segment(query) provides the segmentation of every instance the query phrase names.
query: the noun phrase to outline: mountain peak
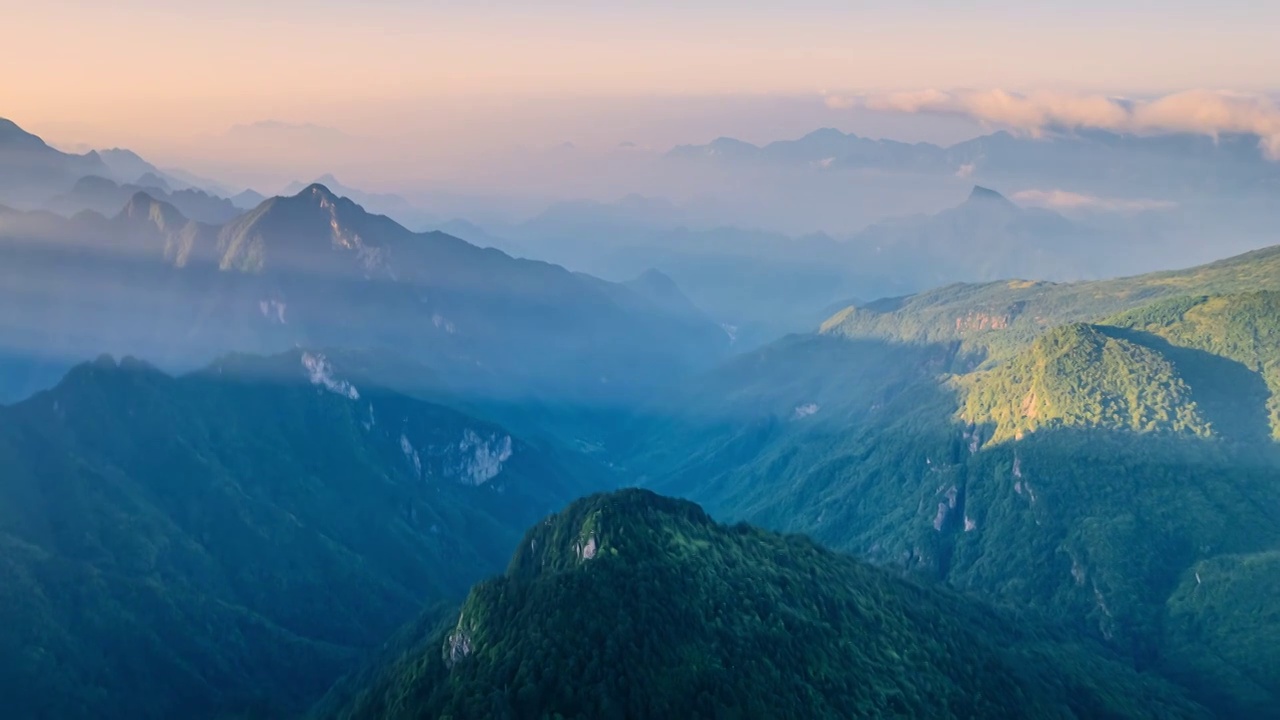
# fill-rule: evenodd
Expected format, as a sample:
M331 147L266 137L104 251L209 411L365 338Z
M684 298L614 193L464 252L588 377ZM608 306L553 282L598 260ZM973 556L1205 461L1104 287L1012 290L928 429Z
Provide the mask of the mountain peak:
M144 190L137 190L130 198L122 210L124 214L132 216L139 210L144 210L149 211L152 206L160 201L155 198Z
M892 572L823 549L808 539L713 523L698 506L635 489L580 500L526 534L506 575L475 586L449 628L434 614L408 631L420 639L388 656L388 665L371 673L354 704L320 713L319 717L385 717L394 702L394 717L487 717L494 706L517 707L528 717L662 717L690 715L689 708L708 707L704 715L755 717L820 717L861 716L989 717L1078 715L1200 717L1180 693L1092 650L1078 650L1073 637L1051 646L1035 625L946 591L925 587ZM587 673L549 673L532 694L508 682L510 657L520 657L536 668L595 668ZM811 681L825 667L855 667L867 670L840 680ZM610 691L620 681L655 690L625 697ZM1136 696L1155 708L1150 714L1125 711L1124 705ZM904 676L916 682L908 692L881 692ZM718 674L711 684L702 677L702 667ZM690 667L695 672L672 672L672 667Z
M803 139L831 139L842 140L848 138L856 138L857 136L851 133L847 134L835 128L825 127L813 131L807 134Z
M119 218L138 222L147 222L152 224L161 231L167 231L179 228L186 224L187 219L177 208L166 202L157 199L144 191L140 190L134 193L118 215Z
M97 175L88 175L77 180L71 192L78 193L108 192L118 189L119 185L113 180Z
M661 289L666 291L677 290L678 286L670 276L655 268L648 268L630 282L633 284L642 285L656 289Z
M251 209L260 205L268 199L265 196L251 188L247 188L229 198L233 205L241 209Z
M110 155L128 159L139 162L145 162L142 157L135 152L126 148L112 147L103 150L100 154Z
M321 182L313 182L298 193L295 197L301 197L314 198L331 202L335 202L338 198L326 185ZM331 180L333 176L328 176Z
M507 574L529 576L572 568L600 553L621 551L641 555L659 552L660 532L675 525L709 527L715 524L701 507L691 502L662 496L647 490L632 488L580 498L530 530L511 561Z
M1001 203L1012 204L1005 196L995 190L975 184L968 198L968 202L997 202Z
M732 137L724 136L719 136L706 147L720 151L748 151L759 150L758 146L752 144Z
M353 272L370 278L374 273L385 275L390 272L384 251L373 248L383 247L389 238L400 238L408 231L388 219L372 216L348 198L340 197L323 184L317 182L306 186L295 194L270 198L257 207L223 226L219 233L219 242L223 253L220 263L225 268L258 272L268 267L268 256L273 267L309 268L314 272ZM327 250L346 251L355 256L355 262L333 256Z
M125 355L117 358L108 353L101 353L93 360L82 362L70 368L48 392L64 399L73 396L83 398L87 397L86 390L92 389L94 395L107 388L120 388L122 382L132 382L168 377L163 372L153 365L130 355Z
M167 192L170 188L168 183L162 178L156 174L151 172L147 172L142 175L136 180L135 184L141 187L154 189ZM193 189L193 191L207 196L207 194L198 189Z

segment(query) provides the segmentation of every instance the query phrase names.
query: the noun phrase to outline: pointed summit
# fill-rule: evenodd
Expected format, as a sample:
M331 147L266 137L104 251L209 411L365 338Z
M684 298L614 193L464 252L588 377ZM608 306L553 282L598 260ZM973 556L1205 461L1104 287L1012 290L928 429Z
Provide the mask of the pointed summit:
M309 198L313 198L330 202L336 202L339 197L322 182L318 181L307 186L294 197Z
M229 199L235 207L244 210L248 210L256 207L267 200L266 196L251 188L247 188Z
M531 528L517 549L508 568L508 575L532 578L575 568L599 554L615 554L626 550L631 557L657 557L663 552L654 542L660 542L664 529L675 526L703 532L714 529L714 522L701 507L691 502L667 497L642 489L624 489L610 493L600 493L575 500L563 510Z
M154 224L156 228L162 232L174 231L187 225L187 218L171 204L157 199L144 191L138 191L132 195L130 199L119 213L118 218L135 222L145 221Z
M678 286L670 276L655 268L648 268L628 284L634 286L644 286L654 291L663 293L678 292Z
M120 186L114 181L107 178L95 175L88 175L77 180L71 192L77 194L114 193L120 189Z
M851 133L847 134L838 129L830 127L825 127L813 131L801 138L801 141L812 141L841 142L851 139L857 139L857 136Z
M217 255L215 227L190 220L172 204L155 198L143 190L134 193L113 221L118 233L118 240L123 246L147 254L160 253L166 263L179 267L194 265L215 264Z
M305 195L310 195L314 192L341 197L350 195L349 190L341 184L333 174L327 173L307 183L295 180L277 193L279 197L290 198Z
M168 192L170 189L168 182L156 174L151 172L147 172L140 176L135 184L141 187L153 189L163 192ZM196 189L195 192L203 192Z
M371 215L350 199L338 195L318 182L307 185L295 194L270 198L254 209L224 225L218 235L223 254L219 264L225 269L258 272L270 268L336 274L351 274L367 277L388 275L386 246L403 240L412 233L388 218Z
M985 202L994 202L1004 204L1013 204L1004 196L995 190L975 184L967 200L968 203Z

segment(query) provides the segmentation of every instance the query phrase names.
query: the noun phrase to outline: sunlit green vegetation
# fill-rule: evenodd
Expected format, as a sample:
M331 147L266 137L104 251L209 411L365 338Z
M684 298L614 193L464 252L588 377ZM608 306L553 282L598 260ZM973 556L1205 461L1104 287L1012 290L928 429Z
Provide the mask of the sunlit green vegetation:
M809 535L824 544L977 595L1005 608L1090 634L1142 667L1166 671L1222 715L1252 717L1280 702L1280 686L1259 667L1280 667L1280 644L1264 642L1273 624L1262 610L1270 557L1280 546L1280 291L1280 250L1270 249L1201 268L1111 281L1062 285L1022 281L950 287L844 311L829 321L822 336L790 339L735 362L732 376L714 375L654 413L659 419L628 459L653 488L699 501L716 516ZM678 403L693 407L728 406L735 410L701 425L675 409ZM1220 584L1188 593L1198 567L1203 579L1236 566ZM804 403L822 409L803 419L790 410ZM674 417L690 424L680 435L669 431Z

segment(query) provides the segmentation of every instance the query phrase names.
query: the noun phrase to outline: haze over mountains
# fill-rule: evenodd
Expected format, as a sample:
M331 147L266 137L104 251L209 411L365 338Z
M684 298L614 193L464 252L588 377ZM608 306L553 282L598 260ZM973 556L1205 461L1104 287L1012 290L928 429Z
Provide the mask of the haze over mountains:
M89 212L67 219L36 212L6 211L0 226L5 265L5 295L24 298L25 305L10 304L3 342L5 355L33 357L38 365L68 365L102 350L148 357L171 368L190 368L227 351L275 352L297 345L381 350L411 356L454 385L497 395L536 392L541 385L588 396L610 397L637 391L645 374L653 380L685 364L707 366L729 347L725 333L697 310L650 302L643 294L540 262L513 259L496 250L484 250L442 233L414 234L385 216L373 215L320 185L311 185L292 197L275 197L220 227L188 219L172 205L139 190L112 218ZM565 368L559 358L566 351L579 359L575 369ZM16 385L5 389L10 398L27 389L19 373ZM151 321L142 327L125 319L145 315Z
M689 161L828 170L874 169L949 174L1010 182L1042 182L1050 169L1060 186L1075 190L1082 187L1126 193L1143 192L1172 199L1208 194L1265 195L1280 183L1280 168L1261 151L1259 136L1251 134L1222 134L1215 137L1191 134L1173 134L1157 136L1125 135L1099 130L1060 130L1044 138L1028 139L1001 131L945 147L929 143L907 143L861 137L825 127L795 140L780 140L761 147L731 138L720 138L706 145L683 145L672 149L667 157Z
M810 330L825 318L823 312L848 299L898 295L942 284L1013 277L1068 281L1139 272L1162 266L1161 240L1071 219L1046 208L1020 206L993 190L975 185L964 202L935 214L888 218L844 239L818 234L792 238L780 234L727 227L690 229L680 208L654 199L631 197L614 204L562 203L508 232L512 240L490 236L481 229L456 226L460 235L524 256L538 256L609 279L625 279L652 267L668 275L711 317L735 330L743 349L791 332Z
M366 192L326 176L270 197L157 167L129 150L64 154L10 123L0 123L0 503L0 691L19 718L438 717L1275 717L1280 704L1280 620L1271 601L1280 579L1280 247L1271 224L1278 173L1251 136L1145 136L1065 131L1034 139L999 132L948 147L866 139L831 129L763 146L726 139L636 159L706 194L542 198L540 211L510 221L453 215L414 192Z
M137 184L119 184L107 178L95 176L86 176L77 181L70 191L52 198L43 204L45 208L69 216L86 211L95 212L102 215L115 215L136 193L143 193L172 206L186 217L199 222L221 224L241 214L242 210L231 201L194 189L171 190L165 180L148 172L140 177Z
M0 159L5 169L0 176L0 191L7 202L18 203L38 201L71 188L78 179L89 175L107 175L109 170L96 152L79 155L63 153L48 146L40 138L28 133L11 121L0 118Z
M721 325L737 350L748 349L786 333L814 328L830 307L851 299L900 294L947 282L982 280L1005 276L1075 279L1148 269L1166 261L1168 253L1161 240L1133 230L1059 218L1049 210L1019 207L992 193L975 190L965 202L930 217L889 218L850 237L837 239L818 234L797 238L724 226L699 229L696 214L671 202L634 197L612 206L585 202L557 204L519 226L500 230L502 238L466 222L439 223L403 196L365 192L339 185L331 175L322 178L333 197L348 197L408 223L446 226L478 244L498 247L516 256L543 259L621 283L655 269L672 278L714 325ZM256 202L250 211L269 201L248 190L229 200L192 188L170 189L181 182L130 152L117 149L102 153L116 177L136 176L137 185L89 175L39 204L69 216L88 210L112 217L140 191L178 210L164 221L171 228L183 227L186 237L164 243L187 248L179 253L216 254L214 232L198 223L220 225L239 215L241 206ZM797 147L816 145L825 152L870 142L825 130L766 154L785 157ZM24 134L26 145L43 147L44 161L68 175L69 157ZM86 216L78 219L81 229L42 229L46 235L101 233ZM201 360L230 340L212 340L196 356ZM253 349L266 340L241 338L233 348ZM308 188L297 182L285 190L295 196ZM186 319L177 321L191 333L201 331ZM253 302L288 302L262 296ZM100 348L87 348L79 354L87 358ZM673 158L689 154L689 149L676 149ZM277 350L287 346L277 343L261 346ZM46 372L39 382L46 384L53 379Z

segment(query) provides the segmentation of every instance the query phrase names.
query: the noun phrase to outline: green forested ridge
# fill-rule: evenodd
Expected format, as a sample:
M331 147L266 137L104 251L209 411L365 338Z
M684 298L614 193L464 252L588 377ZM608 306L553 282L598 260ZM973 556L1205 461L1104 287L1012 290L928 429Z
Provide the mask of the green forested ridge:
M1226 717L1272 717L1280 713L1280 687L1263 668L1280 667L1275 635L1275 616L1262 609L1280 537L1280 457L1277 385L1280 346L1280 250L1272 249L1189 271L1083 284L1010 283L953 287L844 312L829 322L826 333L773 344L656 405L626 464L651 487L698 501L717 516L810 535L827 545L948 583L1026 614L1065 622L1106 642L1140 665L1168 672ZM717 406L732 408L709 423L681 410Z
M202 372L175 379L135 360L102 360L75 368L56 388L0 411L0 692L7 716L23 718L278 717L302 709L429 600L461 597L471 583L501 568L523 525L581 492L582 485L542 451L485 422L371 387L353 387L319 355L297 352L265 361L234 357Z
M318 709L320 718L598 718L1045 717L1202 717L1206 711L1184 700L1171 684L1132 669L1094 645L1011 618L956 594L927 588L820 547L805 538L778 535L743 525L718 525L694 504L632 490L582 499L528 531L504 576L477 585L452 623L381 665L364 689Z
M972 357L1003 356L1025 347L1046 330L1071 322L1093 322L1161 300L1195 295L1227 295L1263 290L1280 290L1280 247L1271 247L1200 267L1111 280L1070 283L1007 281L979 284L956 284L906 297L846 309L825 322L822 331L854 338L878 338L910 342L961 342Z
M1146 432L1162 431L1207 436L1211 430L1192 398L1192 391L1173 363L1155 351L1122 338L1108 336L1103 328L1074 323L1053 330L1036 340L1030 349L995 369L968 377L963 418L973 424L990 424L994 429L993 440L1003 440L1042 428L1065 427L1089 427Z

